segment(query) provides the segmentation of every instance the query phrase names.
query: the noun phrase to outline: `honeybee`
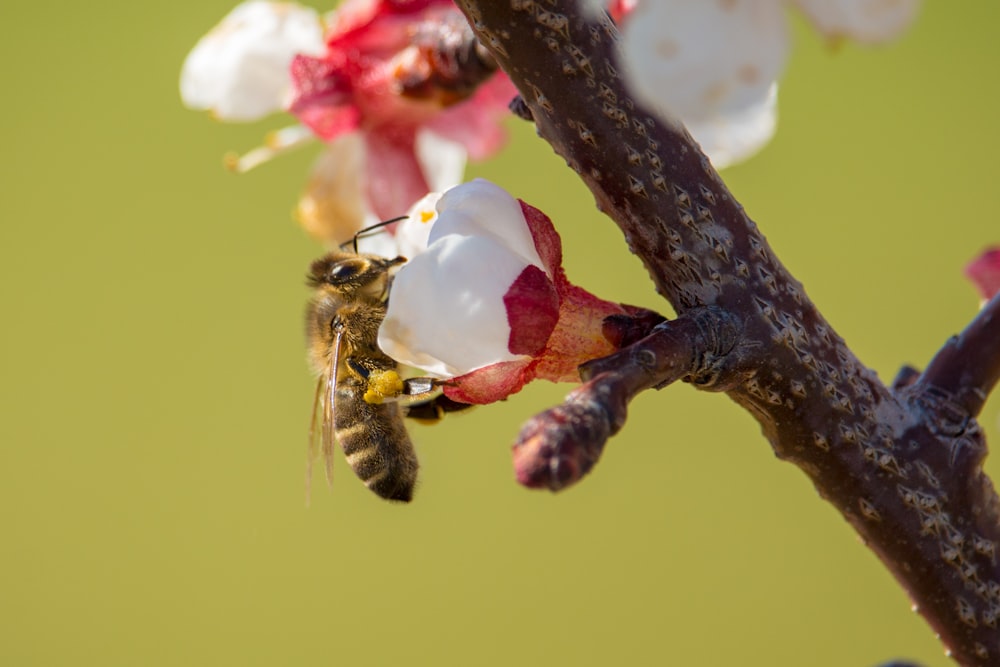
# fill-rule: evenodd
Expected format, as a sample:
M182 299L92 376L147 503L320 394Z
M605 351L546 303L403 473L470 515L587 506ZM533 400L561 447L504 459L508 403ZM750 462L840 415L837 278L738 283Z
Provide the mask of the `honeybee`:
M393 270L406 261L402 256L391 259L342 250L333 252L312 263L307 283L316 290L307 310L307 333L312 364L319 373L310 432L310 462L314 456L317 435L325 458L328 479L331 473L334 440L339 441L349 464L359 478L374 492L387 500L408 502L412 499L418 468L415 450L403 423L403 407L393 399L402 395L426 393L433 389L433 381L423 378L403 382L397 371L397 363L378 348L377 340L378 329L385 316Z

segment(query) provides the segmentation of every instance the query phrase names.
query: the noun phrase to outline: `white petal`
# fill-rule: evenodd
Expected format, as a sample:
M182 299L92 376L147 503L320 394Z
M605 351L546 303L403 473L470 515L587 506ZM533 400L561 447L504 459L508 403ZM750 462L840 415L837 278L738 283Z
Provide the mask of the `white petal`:
M411 259L427 249L430 231L438 216L436 206L443 194L434 192L427 195L412 206L406 219L400 222L395 231L395 237L400 255Z
M450 234L487 236L492 238L501 246L520 257L524 264L533 264L545 270L535 247L534 242L518 201L500 187L484 179L478 178L454 188L444 193L437 205L438 217L431 230L429 243L433 244L436 240Z
M765 146L775 134L777 119L777 84L773 84L762 100L743 109L729 114L720 113L716 117L687 124L687 128L718 170L749 158Z
M386 317L380 329L378 341L380 348L398 361L442 377L456 376L490 364L523 358L507 350L510 332L503 296L527 265L495 239L490 237L449 235L439 240L398 270L393 283Z
M809 17L818 29L830 38L850 37L861 42L874 43L885 41L896 36L911 23L916 14L919 4L919 0L794 0L800 9Z
M635 93L648 104L678 116L687 125L730 117L752 107L765 98L783 68L788 46L787 26L780 2L776 0L737 0L694 2L687 0L641 0L624 23L624 52L627 76Z
M324 48L321 23L315 10L291 3L253 1L240 4L197 44L184 62L180 83L182 101L191 108L211 110L219 119L230 121L250 121L282 109L291 84L289 65L296 54L323 54Z
M446 139L426 129L422 129L417 132L415 150L418 160L422 166L424 175L430 187L432 192L443 192L461 183L464 173L467 157L467 152L463 145L457 142Z

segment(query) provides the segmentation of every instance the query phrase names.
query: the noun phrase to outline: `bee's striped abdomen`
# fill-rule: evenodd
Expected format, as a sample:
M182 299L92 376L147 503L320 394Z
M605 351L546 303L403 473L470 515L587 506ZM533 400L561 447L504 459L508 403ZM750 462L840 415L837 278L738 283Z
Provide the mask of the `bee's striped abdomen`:
M419 465L413 446L405 429L401 409L397 403L370 404L364 401L362 388L353 382L346 382L337 387L335 398L335 434L345 454L346 459L355 473L373 492L386 499L409 502L412 498Z

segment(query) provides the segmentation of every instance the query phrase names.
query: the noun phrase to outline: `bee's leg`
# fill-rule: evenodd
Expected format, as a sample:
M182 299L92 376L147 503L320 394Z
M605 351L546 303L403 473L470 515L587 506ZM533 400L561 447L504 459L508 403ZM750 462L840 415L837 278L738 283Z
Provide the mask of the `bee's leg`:
M404 391L404 383L396 370L373 368L368 367L355 358L349 357L345 361L349 369L365 381L367 386L366 390L363 396L364 401L371 404L380 404L386 399L400 396Z
M440 387L442 381L427 377L415 377L403 380L404 388L402 393L407 396L419 396L422 394L427 394L434 391Z
M404 413L407 418L426 423L434 423L443 419L446 413L461 411L475 406L471 404L455 401L442 394L431 399L405 406Z
M367 381L369 379L372 369L366 366L359 360L353 357L347 357L344 361L345 365L356 375L362 379Z
M403 394L415 398L414 402L408 403L404 406L404 415L408 418L427 423L433 423L441 420L446 413L464 410L472 406L471 404L458 402L442 394L430 395L440 389L444 381L428 377L413 377L403 381L404 386ZM421 395L429 395L421 401Z

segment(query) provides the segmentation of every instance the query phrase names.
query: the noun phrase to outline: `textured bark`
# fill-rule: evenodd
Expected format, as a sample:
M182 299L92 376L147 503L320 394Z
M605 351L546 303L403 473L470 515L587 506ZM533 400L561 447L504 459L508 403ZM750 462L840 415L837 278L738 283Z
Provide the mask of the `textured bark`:
M642 259L657 289L682 318L708 308L740 326L730 347L721 354L696 341L696 352L704 357L685 378L702 389L724 391L757 419L778 457L798 465L813 481L821 496L835 505L909 592L916 605L962 665L1000 665L1000 502L981 465L987 449L975 417L1000 372L1000 298L995 298L962 336L948 342L923 375L907 372L891 390L857 359L782 264L681 125L650 112L630 96L620 75L614 26L605 17L585 16L572 0L458 0L478 36L522 93L521 115L534 119L538 132L573 168L594 194L598 207L619 225L632 252ZM637 391L657 384L655 377L641 382L618 378L590 397L609 406L608 435L620 426L626 401ZM631 358L658 354L651 340L634 343ZM585 387L596 387L610 376L597 373ZM679 379L675 363L661 381ZM632 365L644 374L656 363Z

